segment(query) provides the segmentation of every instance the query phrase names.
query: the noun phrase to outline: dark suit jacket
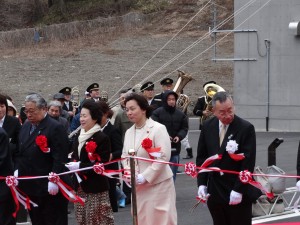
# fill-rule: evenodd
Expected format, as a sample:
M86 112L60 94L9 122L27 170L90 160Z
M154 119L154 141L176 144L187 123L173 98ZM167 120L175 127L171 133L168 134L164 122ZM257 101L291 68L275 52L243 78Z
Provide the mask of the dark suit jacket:
M117 159L118 159L121 157L123 146L122 137L120 131L116 128L109 122L108 121L108 125L104 128L103 133L107 135L109 137L111 144L111 146L112 160ZM114 164L107 165L106 168L109 169L113 169L117 170L118 168L118 163L112 163Z
M198 167L209 157L216 154L223 154L222 160L218 160L211 166L215 166L225 170L240 171L246 170L253 172L255 164L256 150L256 139L254 126L248 122L235 115L234 119L228 128L221 146L219 144L219 120L215 117L204 122L204 124L200 136L198 144L196 163ZM202 173L198 174L198 185L208 185L208 191L211 195L210 198L212 198L217 202L228 204L231 190L238 192L243 194L243 201L249 201L251 194L249 190L253 188L249 185L246 185L240 182L238 175L225 173L221 176L219 172L211 172L207 173ZM244 153L245 159L241 161L235 161L230 158L226 150L226 145L229 140L235 140L238 145L238 151L234 153Z
M13 175L13 166L12 161L11 154L9 150L9 139L7 134L3 128L0 128L0 176L4 176ZM11 193L8 187L5 182L5 180L0 180L0 202L2 202L6 200L11 194Z
M80 184L82 190L86 193L98 193L109 190L108 178L105 176L99 175L92 170L88 170L80 172L81 179L84 180ZM111 148L109 137L102 132L98 131L90 138L86 142L92 141L96 142L97 146L95 152L100 156L101 160L100 162L103 163L108 162L110 156ZM79 133L74 142L73 147L72 161L80 161L80 168L90 167L99 161L91 162L88 157L88 154L85 147L87 145L83 145L80 152L80 157L78 154L78 139Z
M47 115L40 123L31 135L29 134L31 126L31 122L27 121L22 126L19 136L19 140L20 148L18 153L15 158L15 166L19 171L19 176L34 176L49 175L50 172L60 173L66 171L64 164L67 162L68 140L67 135L62 125ZM48 195L48 179L44 178L42 179L24 180L20 182L19 186L21 190L30 195L37 196L43 196ZM46 135L48 146L50 149L49 153L42 152L35 142L38 135Z
M151 103L151 104L154 108L154 109L158 108L162 106L162 101L163 91L162 93L156 94L153 99Z
M3 128L6 132L10 141L9 147L12 154L12 156L14 156L18 150L19 146L18 140L18 136L21 128L21 125L18 119L18 118L6 115L4 120L3 127Z

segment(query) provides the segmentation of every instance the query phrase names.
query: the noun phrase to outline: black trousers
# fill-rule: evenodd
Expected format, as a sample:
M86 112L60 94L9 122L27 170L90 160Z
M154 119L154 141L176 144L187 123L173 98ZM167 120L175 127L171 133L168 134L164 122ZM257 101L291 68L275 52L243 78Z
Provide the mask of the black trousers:
M109 194L110 202L112 209L113 212L118 212L118 203L116 190L116 186L117 182L116 179L109 178L109 187L110 185Z
M252 223L252 203L250 202L244 203L244 202L237 205L222 204L214 202L213 200L209 198L207 202L208 207L212 217L214 225L251 225Z
M15 205L12 197L11 194L8 198L2 201L0 201L0 225L15 225L16 223L16 221L12 214L13 214L15 210Z
M38 205L38 207L35 207L31 206L31 210L29 210L29 214L32 222L32 225L68 225L68 200L60 193L54 196L50 195L43 196L41 197L33 196L29 196L30 199Z

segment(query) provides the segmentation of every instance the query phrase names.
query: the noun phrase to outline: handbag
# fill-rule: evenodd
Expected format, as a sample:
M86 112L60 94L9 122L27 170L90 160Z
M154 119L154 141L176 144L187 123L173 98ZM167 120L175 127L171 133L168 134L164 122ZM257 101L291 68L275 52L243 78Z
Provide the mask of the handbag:
M253 176L255 180L261 184L267 192L271 192L271 185L267 176ZM257 174L265 174L261 167L257 166L256 166L254 170L254 173Z
M271 186L271 191L276 194L280 194L284 192L286 188L286 178L284 177L268 177L268 180ZM274 165L267 167L267 174L280 175L284 175L285 173L283 170L278 167Z

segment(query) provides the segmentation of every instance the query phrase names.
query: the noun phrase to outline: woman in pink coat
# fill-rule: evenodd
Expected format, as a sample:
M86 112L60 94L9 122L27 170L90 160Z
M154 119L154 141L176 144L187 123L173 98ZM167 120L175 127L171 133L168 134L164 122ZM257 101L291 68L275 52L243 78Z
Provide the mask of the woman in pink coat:
M172 178L173 174L169 166L165 164L138 160L136 162L136 185L138 224L151 225L155 224L164 225L177 225L176 197L174 183ZM135 124L126 131L123 150L122 157L128 156L128 151L134 148L136 156L146 158L152 158L162 161L169 162L171 151L171 145L168 133L164 125L154 121L150 117L151 109L148 104L147 100L143 96L133 93L126 97L125 102L127 115L130 121L131 121ZM129 160L127 158L123 163L124 168L129 170L130 168Z

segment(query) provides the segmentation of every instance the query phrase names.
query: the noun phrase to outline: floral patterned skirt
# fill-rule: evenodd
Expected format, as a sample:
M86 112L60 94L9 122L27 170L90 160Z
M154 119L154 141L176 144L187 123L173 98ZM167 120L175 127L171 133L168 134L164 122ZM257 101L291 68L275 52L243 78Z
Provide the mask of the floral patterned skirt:
M77 194L80 197L85 199L85 205L83 206L79 204L75 204L75 213L76 219L79 225L114 225L114 220L112 211L110 203L108 191L99 193L87 193L83 192L81 188L79 188Z

